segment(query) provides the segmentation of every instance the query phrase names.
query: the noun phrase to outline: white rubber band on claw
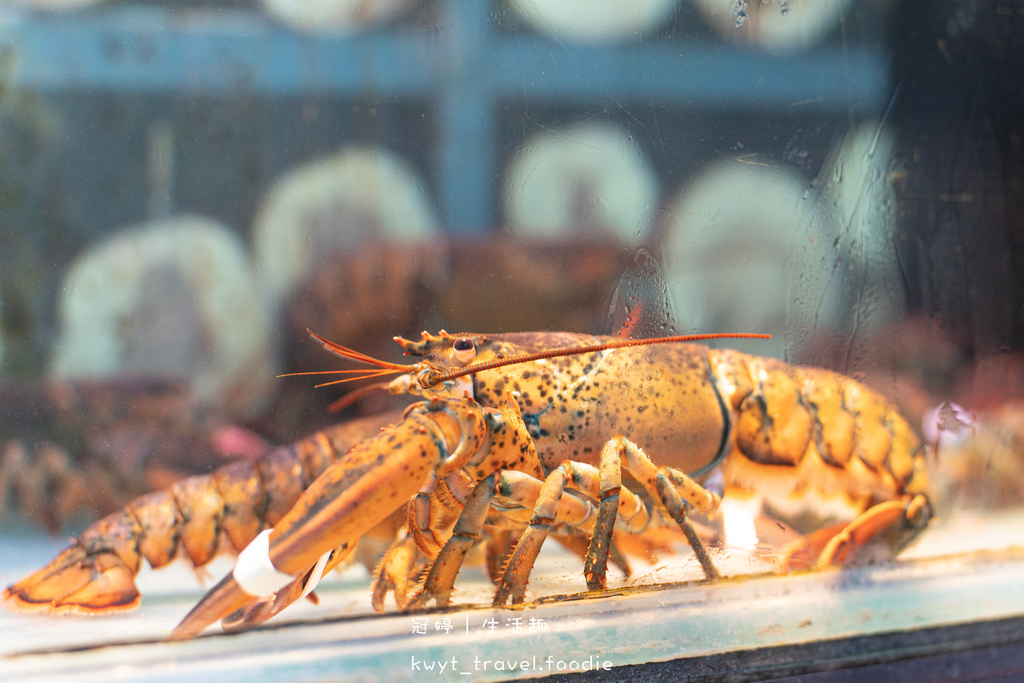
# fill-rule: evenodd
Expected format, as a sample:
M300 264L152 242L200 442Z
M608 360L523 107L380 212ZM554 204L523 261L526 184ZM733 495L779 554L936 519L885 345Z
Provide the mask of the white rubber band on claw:
M324 568L329 560L333 551L329 550L321 556L310 574L309 579L302 592L300 598L304 598L315 589L324 573Z
M269 557L269 537L274 529L267 529L262 532L244 549L239 554L232 574L236 583L247 593L253 596L260 597L268 596L276 592L293 581L294 577L275 568Z

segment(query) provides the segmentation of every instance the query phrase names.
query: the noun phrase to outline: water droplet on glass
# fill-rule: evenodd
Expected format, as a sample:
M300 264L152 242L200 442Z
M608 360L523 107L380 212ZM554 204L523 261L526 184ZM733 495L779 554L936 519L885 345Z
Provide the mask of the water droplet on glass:
M737 0L733 6L733 13L735 17L735 26L739 27L743 25L747 18L746 10L748 6L748 0Z

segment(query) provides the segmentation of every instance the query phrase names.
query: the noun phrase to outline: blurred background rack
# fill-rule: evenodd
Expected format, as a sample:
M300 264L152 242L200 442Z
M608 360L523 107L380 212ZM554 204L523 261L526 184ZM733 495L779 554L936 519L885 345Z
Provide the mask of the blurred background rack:
M792 55L773 55L725 48L708 35L685 38L652 36L649 40L620 45L579 45L527 32L498 4L438 0L404 23L340 37L306 35L275 23L263 12L220 7L99 6L84 13L44 14L0 8L0 37L4 85L52 93L80 92L192 97L299 98L310 97L373 98L380 116L388 105L416 102L437 128L422 160L435 180L445 226L454 232L482 231L498 223L498 183L503 159L497 132L500 108L510 102L525 100L549 105L674 106L678 110L713 111L725 104L733 110L760 114L796 107L802 113L844 114L853 102L862 116L878 116L885 108L890 90L889 63L872 45L828 43L811 51ZM675 12L688 15L696 11L681 4ZM683 16L680 21L699 23L695 17Z

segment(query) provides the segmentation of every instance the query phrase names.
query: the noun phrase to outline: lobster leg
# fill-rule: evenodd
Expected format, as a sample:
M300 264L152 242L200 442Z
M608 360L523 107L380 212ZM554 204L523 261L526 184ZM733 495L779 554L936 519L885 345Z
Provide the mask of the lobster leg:
M930 508L925 496L917 495L908 499L887 501L874 505L848 524L833 525L791 543L781 552L780 567L788 569L800 563L800 559L817 556L817 567L841 566L852 561L863 547L875 538L885 538L886 532L893 531L898 542L904 543L916 534L907 531L924 529L930 517ZM891 554L900 551L900 546L889 549Z
M427 565L428 558L416 545L414 537L403 529L400 536L387 551L377 570L372 592L371 605L376 612L380 613L384 611L386 595L393 590L396 603L400 610L405 610L408 605L409 582L411 577L418 576Z
M663 505L673 519L679 526L701 565L707 579L714 580L720 578L720 574L715 567L705 546L699 535L686 515L682 499L679 495L677 488L680 484L693 482L686 475L670 468L663 468L667 472L659 472L656 482L657 489ZM687 477L681 481L680 477Z
M500 527L492 526L489 531L489 536L486 542L487 546L486 561L488 576L496 586L499 582L506 562L522 534L522 529L504 526Z
M593 505L572 496L563 497L566 486L580 491L592 498L601 498L602 485L599 469L583 463L566 461L548 475L541 487L530 523L508 562L494 599L494 605L506 604L510 597L514 603L523 602L528 577L541 547L552 525L557 521L579 528L589 527ZM641 500L634 493L622 489L614 499L609 496L604 497L601 504L610 507L604 500L613 500L612 524L617 514L632 530L638 530L647 524L647 511ZM500 492L507 497L525 496L522 492ZM608 548L606 544L604 554L607 562Z
M543 492L543 483L534 477L518 471L504 471L499 474L492 474L480 483L469 498L452 534L434 562L422 589L410 605L415 608L424 607L433 599L439 607L447 605L454 582L468 552L479 538L496 494L513 502L516 510L532 509ZM593 506L587 501L571 496L563 496L557 501L556 520L589 530L593 517Z
M586 561L591 545L592 535L568 529L562 533L551 532L551 536L566 548L578 556L581 560ZM618 536L611 539L609 549L609 558L612 564L617 567L627 577L632 576L633 571L629 561L618 543L622 536Z
M493 536L498 530L493 526L499 519L505 523L518 522L523 528L504 543L504 548L492 548L488 554L490 564L496 565L489 569L493 583L499 585L506 561L511 555L523 532L529 525L543 482L526 474L513 471L502 472L501 488L507 492L501 497L516 503L516 508L508 507L497 501L492 507L495 519L489 518ZM589 518L582 529L563 524L559 529L552 528L548 534L570 551L585 560L590 549L593 527L593 520ZM624 554L613 539L610 548L610 556L613 563L627 576L632 575L632 570ZM571 516L568 511L564 512L560 509L558 519L565 519ZM559 506L575 504L563 498ZM512 479L520 480L513 485ZM514 500L512 491L516 491Z
M438 556L447 540L451 537L454 525L475 491L473 483L465 473L458 471L441 480L434 476L430 477L407 507L407 520L406 529L412 529L406 536L392 545L378 569L373 591L372 603L375 610L382 613L387 592L394 590L396 603L401 610L409 607L408 594L409 579L420 574L430 561Z
M657 468L645 453L634 443L623 437L616 437L605 444L601 456L601 502L585 570L588 586L593 591L604 587L612 531L618 506L617 497L627 490L621 488L621 470L624 465L629 473L659 502L679 526L698 559L708 579L716 579L719 575L704 545L685 512L684 499L703 512L709 512L719 505L718 495L708 491L682 472L668 467Z
M477 542L495 493L495 474L491 474L478 484L469 498L454 528L451 536L444 545L433 564L421 590L408 605L413 609L424 607L432 598L438 606L446 606L449 602L454 581L470 548Z

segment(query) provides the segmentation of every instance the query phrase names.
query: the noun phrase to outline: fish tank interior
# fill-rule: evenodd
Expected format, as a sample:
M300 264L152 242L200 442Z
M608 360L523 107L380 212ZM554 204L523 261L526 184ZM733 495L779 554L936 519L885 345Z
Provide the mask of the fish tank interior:
M317 0L0 0L0 579L8 588L0 615L0 679L211 679L244 675L251 680L504 680L528 677L822 680L813 676L983 679L1024 674L1024 108L1024 5L1014 0ZM256 530L276 524L317 474L279 468L280 446L311 447L329 433L337 457L394 423L417 397L382 392L374 374L308 374L369 367L330 354L310 333L386 363L411 363L393 337L419 340L421 332L543 332L639 339L687 334L761 333L769 339L711 339L710 347L750 354L763 382L795 382L798 408L813 415L801 434L824 454L827 403L857 422L850 392L871 391L886 403L888 438L906 425L906 466L927 474L928 523L907 548L864 562L786 565L793 544L812 538L833 509L783 478L834 481L849 503L865 476L904 504L916 491L893 454L884 461L773 460L742 482L731 453L691 474L722 497L721 511L692 515L723 578L711 581L666 512L639 496L668 532L619 533L604 591L589 591L583 568L589 536L574 532L543 544L521 606L492 608L493 580L529 519L494 504L455 584L451 606L413 609L388 596L380 613L371 604L377 567L412 535L416 495L381 510L346 562L324 577L315 594L255 630L167 642L168 634L235 563L237 537L224 520L245 510ZM103 533L168 546L161 561L149 549L136 555L138 605L119 595L84 617L65 605L102 603L113 574L74 568L66 604L46 597L62 576L20 594L19 582L71 547L105 542L94 525L127 507L132 524ZM761 499L762 487L780 486L810 512L797 518ZM226 481L244 469L264 485L224 503ZM825 368L840 377L822 397L800 367ZM418 550L396 582L421 583L429 559ZM650 419L623 435L640 445L663 425ZM680 407L679 429L706 430L699 411ZM367 480L386 488L396 476L383 466ZM177 507L164 526L141 510ZM759 435L782 421L771 409ZM651 381L625 372L624 385Z

